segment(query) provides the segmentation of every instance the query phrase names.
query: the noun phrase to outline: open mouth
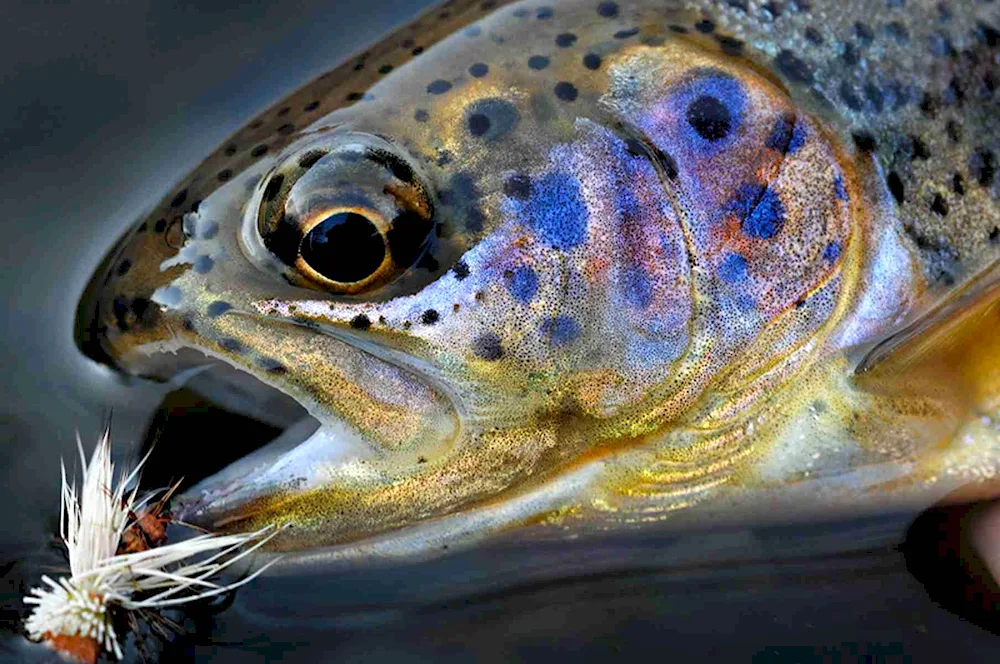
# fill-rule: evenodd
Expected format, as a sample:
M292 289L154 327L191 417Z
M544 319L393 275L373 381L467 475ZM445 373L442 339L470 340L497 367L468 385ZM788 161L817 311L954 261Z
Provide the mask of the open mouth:
M296 400L244 371L190 349L183 349L175 355L164 355L154 360L157 364L169 362L178 366L193 366L182 386L167 393L152 416L144 437L142 455L149 454L142 481L147 487L161 487L180 482L176 507L183 520L204 521L253 487L260 488L260 480L284 458L306 441L317 436L322 426ZM162 364L156 373L169 374L169 369ZM329 436L318 436L330 444Z

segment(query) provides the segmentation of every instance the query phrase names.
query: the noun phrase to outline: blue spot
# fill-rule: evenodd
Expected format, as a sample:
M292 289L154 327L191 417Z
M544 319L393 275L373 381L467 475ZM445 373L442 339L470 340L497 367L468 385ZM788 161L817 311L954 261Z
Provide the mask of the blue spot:
M209 272L214 265L214 262L209 255L203 255L196 258L193 265L194 271L200 274L205 274Z
M535 230L546 243L557 249L568 249L579 245L586 239L588 212L580 190L579 184L575 178L565 173L551 173L544 176L534 183L531 199L528 202L528 213L530 221Z
M200 237L203 239L212 239L217 235L219 228L218 222L210 221L205 223L200 230Z
M747 260L740 254L733 253L726 256L719 268L719 275L725 281L731 283L741 283L746 280L748 272L748 267Z
M640 267L635 267L628 270L624 276L625 280L624 287L625 296L628 302L633 306L642 309L648 308L652 300L652 285L645 271Z
M794 153L804 145L807 137L807 132L805 128L801 123L797 123L794 127L788 149L789 154Z
M823 251L823 258L831 262L832 262L838 259L841 253L841 248L838 242L835 241L828 244Z
M210 317L216 317L228 311L232 308L230 304L224 301L216 300L209 304L206 310L206 314Z
M508 288L512 296L522 302L527 303L535 296L538 286L538 281L536 273L530 266L523 265L514 270L508 282Z
M834 182L834 192L837 199L845 201L849 198L842 178L840 175L836 175Z
M740 188L736 198L729 208L742 219L742 230L744 234L754 238L768 239L776 235L783 227L785 211L779 196L771 189L758 184L747 184Z
M546 319L542 324L541 328L544 335L549 338L550 343L554 346L560 346L565 345L575 340L580 335L580 329L579 325L573 318L563 315Z

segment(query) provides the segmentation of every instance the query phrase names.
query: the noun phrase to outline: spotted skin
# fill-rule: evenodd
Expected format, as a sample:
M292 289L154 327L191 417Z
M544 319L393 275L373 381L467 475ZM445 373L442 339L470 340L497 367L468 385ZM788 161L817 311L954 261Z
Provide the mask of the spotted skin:
M823 450L822 476L878 485L907 468L918 495L926 495L947 458L914 471L966 411L938 390L874 396L850 382L852 349L883 337L984 271L1000 256L998 195L997 8L993 3L840 4L823 2L566 2L448 2L267 110L213 154L112 250L81 303L78 337L87 354L133 373L160 375L174 370L163 351L191 348L240 368L300 401L332 434L238 483L193 496L189 516L216 528L292 523L275 546L290 549L356 540L445 517L493 514L492 526L572 511L585 523L624 524L681 513L706 514L740 497L752 507L764 491L808 477ZM997 433L978 434L989 451L980 471L996 461ZM992 386L975 408L995 407ZM858 502L857 490L845 490L839 500ZM353 449L347 462L329 450Z

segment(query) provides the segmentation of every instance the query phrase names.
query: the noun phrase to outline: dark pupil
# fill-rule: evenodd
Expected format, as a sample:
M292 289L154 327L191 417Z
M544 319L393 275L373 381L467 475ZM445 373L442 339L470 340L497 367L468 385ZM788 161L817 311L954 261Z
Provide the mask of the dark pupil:
M373 224L364 216L354 213L338 213L329 217L311 229L301 244L301 256L311 268L332 281L347 283L360 281L374 274L383 261L385 254L385 245L381 235Z
M709 141L715 141L723 138L730 132L731 118L729 111L718 99L710 96L701 96L692 102L688 108L686 116L689 123L701 137Z

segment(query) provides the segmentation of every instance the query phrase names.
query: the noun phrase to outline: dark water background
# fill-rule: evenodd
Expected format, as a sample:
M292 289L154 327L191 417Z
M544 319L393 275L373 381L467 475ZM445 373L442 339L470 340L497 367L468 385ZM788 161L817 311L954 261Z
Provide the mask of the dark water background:
M78 354L72 341L72 316L80 290L111 242L191 168L259 110L337 63L429 4L422 0L272 0L251 3L179 0L35 2L0 1L0 177L4 308L0 353L0 567L3 619L12 625L24 583L33 580L57 518L58 456L72 460L75 429L92 445L107 409L113 406L116 450L128 450L140 437L164 389L145 383L125 385ZM910 573L899 544L913 515L891 515L862 521L684 534L648 534L608 540L527 545L510 542L413 565L262 579L241 593L230 608L198 621L196 634L168 652L169 661L541 661L563 655L585 660L643 656L754 662L997 661L995 636L941 608ZM51 656L12 637L0 652L12 661L46 660Z

